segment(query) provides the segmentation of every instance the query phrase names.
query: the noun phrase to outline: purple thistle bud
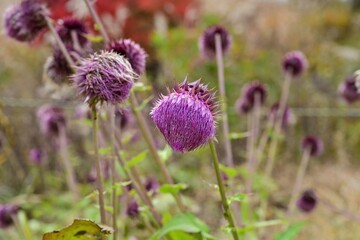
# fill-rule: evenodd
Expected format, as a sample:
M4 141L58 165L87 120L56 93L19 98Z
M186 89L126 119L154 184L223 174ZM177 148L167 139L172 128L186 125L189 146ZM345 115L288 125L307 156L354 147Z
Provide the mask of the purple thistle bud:
M243 90L243 94L247 101L248 102L253 106L255 105L255 101L257 97L260 105L264 104L267 94L267 90L265 85L257 81L255 81L244 85Z
M338 91L341 97L349 104L353 103L360 100L360 94L357 87L356 86L356 76L349 76L351 77L347 77L339 86L339 87Z
M290 108L286 106L282 117L282 121L281 125L283 129L286 129L291 122L291 117L292 119L293 114ZM271 106L270 111L268 115L268 120L274 123L276 115L278 114L279 107L279 103L276 103Z
M282 60L282 66L284 73L289 75L290 76L295 78L298 77L304 73L308 66L308 63L306 58L304 54L300 51L293 51L285 54Z
M222 50L223 54L226 54L231 44L231 37L227 30L221 26L215 25L207 28L199 39L199 46L201 54L205 57L209 59L212 59L216 57L216 47L215 38L216 34L219 34L221 38L221 42Z
M109 179L110 178L111 170L110 165L108 161L102 161L100 166L101 168L102 175L105 180ZM88 172L87 177L87 181L90 183L95 183L97 179L97 175L96 168L93 168Z
M302 144L301 146L303 151L305 151L305 150L309 151L310 155L311 156L315 157L321 155L323 152L324 148L323 143L321 139L315 136L310 135L303 138L305 139L302 140Z
M189 84L186 78L183 83L175 85L173 92L167 91L170 93L166 96L162 96L153 109L150 114L157 127L164 136L168 144L176 151L180 152L191 151L207 143L215 134L215 119L217 103L214 101L215 94L208 90L206 85L200 84L200 80Z
M305 190L300 197L297 202L297 207L303 212L308 213L310 212L316 207L317 203L317 198L314 191L310 190Z
M69 18L62 19L59 21L57 27L56 25L56 30L59 36L63 42L67 45L76 46L74 45L78 44L83 48L88 48L90 47L90 43L86 36L89 32L87 26L80 20L76 18L72 17L67 17Z
M107 49L107 50L112 51L121 55L125 57L129 62L133 69L136 74L140 75L144 73L145 71L146 62L147 54L143 48L142 49L140 45L129 39L122 39L122 40L111 42Z
M58 137L62 129L65 128L66 124L66 120L64 112L62 108L55 106L49 105L45 105L41 107L40 107L37 112L37 116L40 127L41 132L49 137Z
M156 180L152 178L148 178L145 183L145 188L148 192L157 193L157 192L159 188L159 184Z
M73 72L72 68L70 67L60 48L56 47L53 50L53 55L49 57L46 61L44 65L44 70L50 80L57 84L69 83L69 78L70 76ZM72 59L76 62L76 60L80 58L80 54L71 47L67 45L67 50L68 50Z
M29 153L29 159L30 159L32 163L39 165L42 164L44 156L44 152L41 149L37 148L32 148Z
M16 215L19 209L19 207L15 205L10 204L6 204L4 205L0 205L0 228L6 228L12 225L13 223L13 221L12 216Z
M19 41L24 42L30 42L47 26L46 19L49 15L49 12L45 5L35 0L24 0L19 4L11 6L5 11L3 19L5 31L8 36Z
M86 97L86 101L91 106L99 102L108 102L115 104L124 102L129 96L132 85L137 76L133 71L129 62L122 56L113 52L103 51L100 53L94 53L88 58L82 59L80 66L76 66L76 73L72 77L79 92Z
M138 217L139 215L139 206L137 202L135 201L137 200L132 199L129 203L127 208L126 213L129 217L134 218Z
M242 96L240 96L236 102L236 107L235 105L237 112L241 115L242 115L246 114L250 112L252 108L251 104Z

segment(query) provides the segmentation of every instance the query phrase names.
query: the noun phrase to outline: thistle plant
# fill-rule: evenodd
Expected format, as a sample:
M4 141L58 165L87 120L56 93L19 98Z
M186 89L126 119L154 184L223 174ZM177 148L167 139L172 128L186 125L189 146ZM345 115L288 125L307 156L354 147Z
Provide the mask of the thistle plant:
M163 135L170 147L174 150L181 153L185 152L192 151L206 144L210 146L214 166L225 217L228 222L232 235L234 239L239 239L225 190L220 169L217 155L214 143L214 138L216 130L216 122L215 120L217 104L215 100L215 94L210 91L207 87L200 83L200 80L190 83L186 80L180 84L176 84L172 92L168 91L168 95L161 97L152 110L150 114L156 126Z
M360 94L357 87L356 86L356 77L355 75L347 77L339 86L338 91L338 92L341 97L347 102L345 103L351 104L359 101L360 99Z
M215 25L207 28L199 39L199 45L200 51L203 56L207 58L212 59L216 57L218 74L218 79L219 89L221 104L221 115L223 132L223 136L224 146L226 154L226 161L228 166L233 167L234 165L232 151L231 143L229 135L229 127L227 111L227 103L225 87L224 66L224 62L223 58L226 53L230 47L231 43L231 37L225 28Z
M87 102L93 113L93 137L95 153L97 174L97 181L98 187L101 218L101 222L105 224L106 220L104 199L100 160L99 158L97 138L98 124L97 104L107 103L115 105L113 104L123 103L129 96L132 85L137 76L133 71L129 62L122 56L113 52L107 51L101 51L103 52L93 54L88 58L82 60L80 65L76 67L76 72L72 77L76 87L81 95L85 96ZM115 116L110 116L110 119L114 119Z
M302 183L309 163L310 157L316 157L322 154L323 150L323 143L321 139L315 136L309 135L304 138L302 142L301 147L303 154L301 162L299 167L294 185L291 196L288 208L288 214L290 215L294 211L295 207L296 200L298 199L300 192Z
M0 205L0 228L7 228L14 224L13 218L14 220L14 218L17 214L19 210L19 208L17 205L9 204L3 204L5 205Z
M313 211L316 206L318 201L315 192L312 190L305 190L298 199L296 203L297 206L299 210L305 213L309 213Z

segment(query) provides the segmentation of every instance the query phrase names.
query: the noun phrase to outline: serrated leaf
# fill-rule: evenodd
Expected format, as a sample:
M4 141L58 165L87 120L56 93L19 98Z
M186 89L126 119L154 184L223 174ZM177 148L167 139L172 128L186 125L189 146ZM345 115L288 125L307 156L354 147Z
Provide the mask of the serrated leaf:
M106 240L108 235L112 233L112 229L104 226L100 226L91 220L75 219L73 223L69 226L62 229L58 231L54 231L49 233L44 234L42 239L45 240L102 240Z
M287 229L280 233L275 236L275 240L291 240L295 239L295 238L301 231L305 225L305 223L304 222L300 222L292 225L287 228Z
M142 152L137 155L130 160L126 162L125 167L128 170L133 167L137 165L145 159L147 154L147 151L146 150Z
M169 233L176 231L180 231L188 233L200 233L204 240L205 239L216 239L210 235L209 232L209 227L199 219L192 214L190 213L184 213L186 214L177 215L173 217L168 221L164 224L162 228L153 234L150 238L150 240L156 240L161 238Z
M225 166L221 164L219 164L220 170L226 174L229 178L234 178L237 174L237 170L233 168Z
M159 189L160 192L163 193L175 194L182 190L186 189L187 187L187 185L182 183L177 183L179 184L163 184Z

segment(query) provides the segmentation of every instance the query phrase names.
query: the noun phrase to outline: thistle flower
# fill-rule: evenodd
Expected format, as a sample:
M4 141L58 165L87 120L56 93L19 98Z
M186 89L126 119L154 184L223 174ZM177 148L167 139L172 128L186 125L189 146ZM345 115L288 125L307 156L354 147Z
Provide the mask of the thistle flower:
M139 215L139 206L137 202L134 199L130 201L127 208L126 213L129 217L134 218L138 217Z
M62 19L59 21L57 27L56 25L56 30L61 40L67 45L75 46L77 43L83 48L88 48L90 47L90 43L86 36L89 32L87 26L80 20L76 18L72 17L67 17L69 18Z
M308 213L310 212L316 207L317 203L317 198L314 191L310 190L306 190L306 192L305 190L299 199L298 198L297 204L298 208L303 212Z
M324 149L323 143L321 139L315 136L310 135L303 138L305 139L302 140L302 144L301 146L303 151L307 150L310 154L310 156L314 156L313 157L321 155L323 152L323 147Z
M35 0L24 0L19 4L11 6L5 11L3 20L4 22L4 28L7 35L12 38L18 41L25 42L29 42L33 40L47 25L46 19L49 15L49 12L45 5Z
M132 85L137 76L133 71L129 62L122 56L113 52L103 51L100 53L94 53L88 58L82 60L80 66L76 66L76 73L72 77L77 88L80 94L84 95L86 97L86 101L91 106L99 102L108 102L115 104L124 102L129 96Z
M242 96L240 96L236 102L236 109L239 114L242 115L246 114L250 112L252 108L251 104Z
M145 71L146 59L148 55L147 55L145 51L140 45L129 39L122 39L122 40L111 42L107 49L107 50L112 51L121 55L125 57L129 62L133 69L136 74L140 75L144 73Z
M50 80L57 84L69 83L69 78L70 76L73 72L72 68L70 67L60 48L56 47L53 50L53 55L49 57L46 61L44 65L44 70ZM80 58L80 54L71 47L68 44L67 49L70 54L71 58L75 61Z
M4 205L0 205L0 228L6 228L12 225L13 224L13 220L12 216L16 215L19 209L19 207L15 205L10 204L6 204Z
M212 59L216 57L216 47L215 38L216 34L219 34L221 38L221 45L223 54L226 54L231 44L231 37L227 30L221 26L215 25L208 28L207 28L199 39L199 46L201 54L205 57L209 59Z
M148 178L145 183L144 186L145 184L145 189L149 192L155 193L157 192L159 188L159 184L156 180L152 178Z
M290 76L295 78L298 77L304 73L308 66L308 63L306 58L304 54L300 51L294 51L286 53L282 60L282 66L284 73Z
M41 107L40 107L37 112L37 116L40 127L41 132L49 137L58 137L62 128L65 128L66 124L66 120L64 112L62 108L55 106L49 105L45 105Z
M152 110L150 114L157 127L164 136L168 144L176 151L180 152L191 151L205 144L214 137L216 129L215 128L215 110L217 105L214 99L215 94L208 90L207 87L200 83L200 80L189 84L186 78L183 83L175 85L173 92L168 91L168 95L161 98Z
M282 117L282 121L281 125L283 129L286 129L290 124L293 120L294 115L291 109L287 106L286 106ZM268 116L268 120L274 123L276 115L278 114L279 108L279 103L276 103L271 106Z
M29 153L29 158L31 161L33 163L38 165L42 163L43 161L44 155L44 153L41 149L37 148L32 148Z
M267 94L266 86L263 84L257 81L255 81L244 85L243 90L243 95L247 101L248 102L249 102L251 106L254 106L255 104L255 100L256 96L258 97L260 102L259 103L260 105L264 104Z
M357 87L356 86L356 76L349 76L351 77L347 77L339 86L338 91L341 97L349 104L353 103L360 100L360 94Z

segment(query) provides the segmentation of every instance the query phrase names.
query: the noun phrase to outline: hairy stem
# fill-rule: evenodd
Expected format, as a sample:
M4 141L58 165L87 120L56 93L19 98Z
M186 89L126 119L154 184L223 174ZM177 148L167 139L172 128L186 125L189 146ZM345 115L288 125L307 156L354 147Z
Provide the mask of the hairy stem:
M106 216L104 199L104 195L103 180L101 170L101 164L99 156L98 141L98 115L95 103L92 107L93 123L93 141L94 149L96 164L96 170L97 178L96 176L98 192L99 204L101 220L101 224L106 224Z
M226 155L226 161L228 166L233 167L234 165L232 152L231 141L229 135L229 128L227 110L227 102L225 89L224 66L223 59L223 55L221 38L220 34L216 34L215 37L216 57L217 61L218 77L219 90L221 101L221 107L222 111L221 115L222 119L223 134L223 138Z
M224 216L228 222L230 229L231 227L231 232L234 240L239 240L239 238L235 224L230 208L226 195L225 188L223 183L219 166L218 158L215 146L213 140L209 141L209 146L211 151L212 159L215 171L218 184L218 187L221 198L222 203L224 212Z

